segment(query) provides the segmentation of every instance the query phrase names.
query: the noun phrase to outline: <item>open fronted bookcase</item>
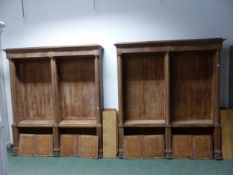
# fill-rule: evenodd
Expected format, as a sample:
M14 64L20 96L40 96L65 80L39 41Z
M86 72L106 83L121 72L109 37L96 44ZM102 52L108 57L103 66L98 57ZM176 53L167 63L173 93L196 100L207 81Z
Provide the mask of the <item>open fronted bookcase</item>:
M182 40L147 42L125 43L116 44L118 57L119 111L119 156L127 158L146 157L187 158L208 159L210 158L221 159L221 131L219 117L219 79L220 55L223 39L218 38L212 39ZM147 150L151 150L149 154ZM186 149L186 153L182 152Z
M25 155L59 155L61 146L61 155L92 157L98 157L102 155L102 120L101 118L103 106L102 97L102 56L103 50L101 46L97 45L92 45L88 46L51 47L41 48L5 49L10 62L10 71L11 77L12 97L14 120L13 126L14 144L14 154ZM77 150L72 153L66 151L72 149ZM76 140L74 145L69 144L72 140ZM37 151L36 145L39 145L41 150ZM46 139L51 144L44 144Z

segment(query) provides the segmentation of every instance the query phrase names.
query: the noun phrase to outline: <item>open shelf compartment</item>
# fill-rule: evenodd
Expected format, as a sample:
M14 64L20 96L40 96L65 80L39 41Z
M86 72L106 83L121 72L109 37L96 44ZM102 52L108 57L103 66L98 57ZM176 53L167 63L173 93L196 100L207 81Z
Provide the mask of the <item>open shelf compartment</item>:
M16 110L17 112L15 117L18 121L17 122L19 126L52 126L54 122L53 115L52 105L52 101L51 74L50 63L49 59L40 58L36 59L23 59L14 61L15 67L15 86L18 88L15 88L15 96Z
M94 57L67 57L65 58L61 58L57 59L58 76L59 96L60 97L59 102L60 109L61 119L59 126L64 127L76 127L80 126L91 127L95 127L97 123L96 120L96 99L95 74L95 70Z
M187 51L185 52L173 52L170 57L171 63L171 70L170 74L171 78L170 86L170 107L171 121L174 125L191 124L213 124L214 120L214 102L213 104L215 94L214 90L214 61L215 51Z
M164 96L165 98L164 89L164 54L158 53L144 54L134 54L124 55L122 60L123 68L123 82L124 116L124 122L125 126L156 125L165 124L165 115Z

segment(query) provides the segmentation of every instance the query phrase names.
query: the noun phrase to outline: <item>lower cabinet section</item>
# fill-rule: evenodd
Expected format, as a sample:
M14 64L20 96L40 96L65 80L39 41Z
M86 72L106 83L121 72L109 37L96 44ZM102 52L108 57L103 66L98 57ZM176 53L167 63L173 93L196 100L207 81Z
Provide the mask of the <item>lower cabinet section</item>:
M148 158L159 157L163 157L164 153L164 136L162 135L155 135L151 136L144 136L143 141L143 157Z
M60 136L60 146L61 156L78 156L86 158L98 158L98 136L82 135L78 135L64 134Z
M32 134L20 134L19 139L19 148L18 155L34 155L34 135Z
M53 154L53 136L51 135L35 135L34 137L35 141L34 139L35 147L34 154L39 156L52 156Z
M172 143L173 151L173 157L176 158L184 158L203 159L212 159L213 157L213 147L212 136L210 135L173 135Z
M61 135L60 138L60 152L61 156L78 156L78 150L79 140L79 136L75 135Z
M191 158L192 156L192 140L191 136L187 135L174 135L172 140L173 146L173 157L176 158Z
M139 135L135 136L125 136L124 139L124 151L123 156L125 159L136 158L150 158L163 157L164 153L164 136L162 135Z
M52 156L53 154L53 136L51 135L33 134L20 134L19 141L19 150L18 155L26 155L43 156Z
M83 135L62 134L60 137L60 155L63 156L77 156L87 158L98 158L98 136L84 135ZM29 156L53 156L53 136L49 134L20 134L19 139L19 148L18 155Z
M125 159L130 158L138 158L142 157L142 136L125 136L124 141L124 152L123 156Z
M212 138L213 137L205 135L207 136L193 136L192 140L193 150L193 158L196 159L209 159L213 158Z
M89 158L98 158L98 137L96 136L89 136L81 135L79 141L80 139L79 146L80 146L79 151L79 155L80 157Z

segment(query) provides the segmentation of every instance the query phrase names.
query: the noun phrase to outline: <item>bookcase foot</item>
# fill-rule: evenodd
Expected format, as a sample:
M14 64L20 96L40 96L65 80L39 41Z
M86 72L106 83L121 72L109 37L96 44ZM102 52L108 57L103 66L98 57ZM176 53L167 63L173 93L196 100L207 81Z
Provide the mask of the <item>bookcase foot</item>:
M123 150L121 149L119 149L118 157L121 159L123 159Z
M60 149L58 148L54 148L53 151L53 156L55 157L59 157L60 155Z
M223 159L222 154L222 152L220 151L216 152L214 152L214 159L217 160L222 160Z
M172 159L173 158L172 153L172 151L170 150L166 150L165 153L165 158L168 159Z
M98 158L103 158L103 149L99 149L98 156Z

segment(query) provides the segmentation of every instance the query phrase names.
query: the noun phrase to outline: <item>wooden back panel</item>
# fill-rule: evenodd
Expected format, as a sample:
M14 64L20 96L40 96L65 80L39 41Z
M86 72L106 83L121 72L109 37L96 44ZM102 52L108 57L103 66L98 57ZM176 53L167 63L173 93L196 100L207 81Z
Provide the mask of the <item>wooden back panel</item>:
M21 60L15 62L16 66L16 76L17 81L15 81L16 85L15 99L17 114L16 114L20 120L48 119L52 119L52 110L51 83L51 79L50 64L49 60L42 59L40 60L35 60Z
M214 65L213 53L207 52L184 52L180 53L178 52L171 55L171 102L171 113L172 121L198 120L203 119L213 119L213 106L212 102L213 98L213 90L212 86L213 82L213 71Z
M103 157L109 157L107 158L113 157L117 157L118 141L118 131L117 122L118 122L117 118L117 114L115 110L105 110L107 111L103 111Z
M223 158L226 159L233 159L233 127L233 109L230 109L226 110L221 110L221 117L222 135L222 140Z
M124 93L123 91L124 97L124 102L125 120L131 120L138 119L136 120L151 119L157 119L159 120L164 119L164 56L161 54L154 54L146 55L141 54L137 55L128 55L123 58L123 79Z
M59 87L60 95L60 99L61 115L63 119L95 119L96 102L95 89L95 77L94 58L78 58L74 59L68 58L63 59L57 59L58 65Z

